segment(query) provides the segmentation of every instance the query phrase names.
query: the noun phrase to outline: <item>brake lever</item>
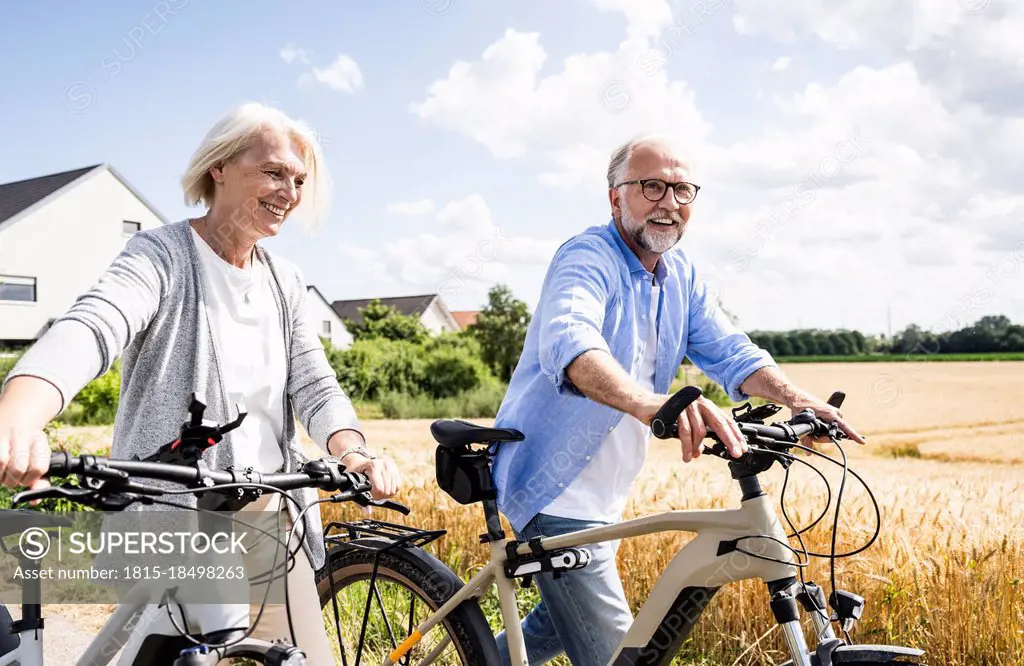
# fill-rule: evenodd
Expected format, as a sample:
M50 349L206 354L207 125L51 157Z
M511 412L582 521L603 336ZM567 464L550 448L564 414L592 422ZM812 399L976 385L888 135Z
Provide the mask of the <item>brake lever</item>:
M59 498L90 506L102 510L119 511L136 502L140 502L144 504L153 504L153 499L146 495L118 492L102 493L99 488L67 486L62 485L33 490L22 491L12 496L11 503L12 508L18 505L44 499Z
M389 510L395 511L404 515L408 515L412 512L407 506L395 501L386 499L380 500L374 500L369 492L363 492L352 495L352 501L363 507L367 507L374 506Z
M33 490L27 490L16 493L12 496L10 504L12 508L21 504L26 504L36 500L56 498L64 498L82 502L81 498L95 494L95 489L69 486L50 486L45 488Z
M740 457L735 458L729 453L724 444L714 432L710 431L705 436L715 442L711 447L705 445L702 449L702 454L713 455L728 461L744 461L749 456L749 452L743 453Z
M400 513L403 515L408 515L411 513L411 509L403 504L395 501L384 499L386 500L373 500L372 503L374 506L378 506L382 508Z

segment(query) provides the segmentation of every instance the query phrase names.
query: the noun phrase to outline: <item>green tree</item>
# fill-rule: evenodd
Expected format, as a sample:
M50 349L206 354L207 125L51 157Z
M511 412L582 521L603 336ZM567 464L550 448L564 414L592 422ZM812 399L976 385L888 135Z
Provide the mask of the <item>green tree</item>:
M479 343L483 360L504 383L509 381L521 354L531 317L526 303L515 298L509 288L503 284L498 284L489 291L488 304L478 315L476 321L468 330Z
M426 340L429 335L427 330L417 317L401 314L395 307L382 304L379 299L375 299L363 308L358 308L364 320L358 324L348 319L344 320L345 325L356 341L380 338L397 341L402 340L418 343Z
M800 329L796 331L796 337L800 340L804 355L817 355L823 353L819 348L817 336L814 331L807 329Z
M773 357L782 357L782 358L795 355L789 338L784 335L778 335L774 341L774 350L772 353Z

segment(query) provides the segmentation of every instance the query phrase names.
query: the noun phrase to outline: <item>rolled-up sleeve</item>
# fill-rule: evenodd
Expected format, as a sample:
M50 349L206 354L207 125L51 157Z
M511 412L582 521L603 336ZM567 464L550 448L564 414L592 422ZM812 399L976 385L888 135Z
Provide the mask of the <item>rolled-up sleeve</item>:
M581 354L594 349L611 353L602 332L607 305L611 290L610 259L597 246L586 240L575 240L563 246L552 261L541 297L541 309L543 320L539 327L539 356L541 368L560 394L566 391L582 395L566 376L566 369Z
M690 273L690 293L688 318L687 355L702 372L724 388L733 401L743 401L750 397L739 389L745 379L760 368L775 365L775 361L767 351L754 344L745 333L738 330L728 318L708 291L705 284L691 266Z

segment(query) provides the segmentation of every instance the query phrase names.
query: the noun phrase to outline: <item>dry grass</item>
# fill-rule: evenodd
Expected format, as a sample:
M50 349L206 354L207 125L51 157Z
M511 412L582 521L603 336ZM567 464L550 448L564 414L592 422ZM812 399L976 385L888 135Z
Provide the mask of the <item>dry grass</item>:
M1024 393L1024 363L866 364L800 364L783 368L798 384L822 396L841 389L848 395L843 411L849 422L870 438L868 447L847 446L851 464L873 489L882 511L882 533L870 550L837 563L838 584L867 598L866 612L853 637L860 642L909 644L927 650L927 663L957 666L1024 664ZM433 483L433 447L428 421L365 421L369 441L398 460L407 480L400 498L414 509L410 517L376 514L385 519L449 532L430 549L464 576L486 558L477 536L485 529L479 507L462 507L447 498ZM720 591L687 644L687 659L726 664L774 664L786 659L779 631L773 631L764 586L752 580ZM721 460L702 458L685 466L673 444L653 440L649 457L631 497L628 517L667 509L735 507L740 497ZM636 609L656 581L668 561L690 535L670 534L623 541L618 557L629 599ZM850 477L843 502L838 549L847 550L864 544L874 531L874 512L864 492ZM820 478L795 465L787 505L794 522L804 526L824 508ZM807 538L808 548L822 552L828 550L831 520ZM828 569L816 560L806 575L828 589ZM766 475L765 484L777 499L783 475L777 469ZM324 504L324 520L359 516ZM838 489L838 475L828 471L834 489Z

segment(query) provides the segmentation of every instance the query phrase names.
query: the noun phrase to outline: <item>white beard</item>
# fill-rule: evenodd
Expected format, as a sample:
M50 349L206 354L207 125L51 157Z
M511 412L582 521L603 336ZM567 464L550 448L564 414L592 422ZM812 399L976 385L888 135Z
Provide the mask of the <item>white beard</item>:
M625 230L638 246L649 252L660 255L666 252L680 241L683 229L681 224L676 227L675 234L670 233L668 229L660 233L652 230L645 221L637 221L626 207L622 207L622 223Z

